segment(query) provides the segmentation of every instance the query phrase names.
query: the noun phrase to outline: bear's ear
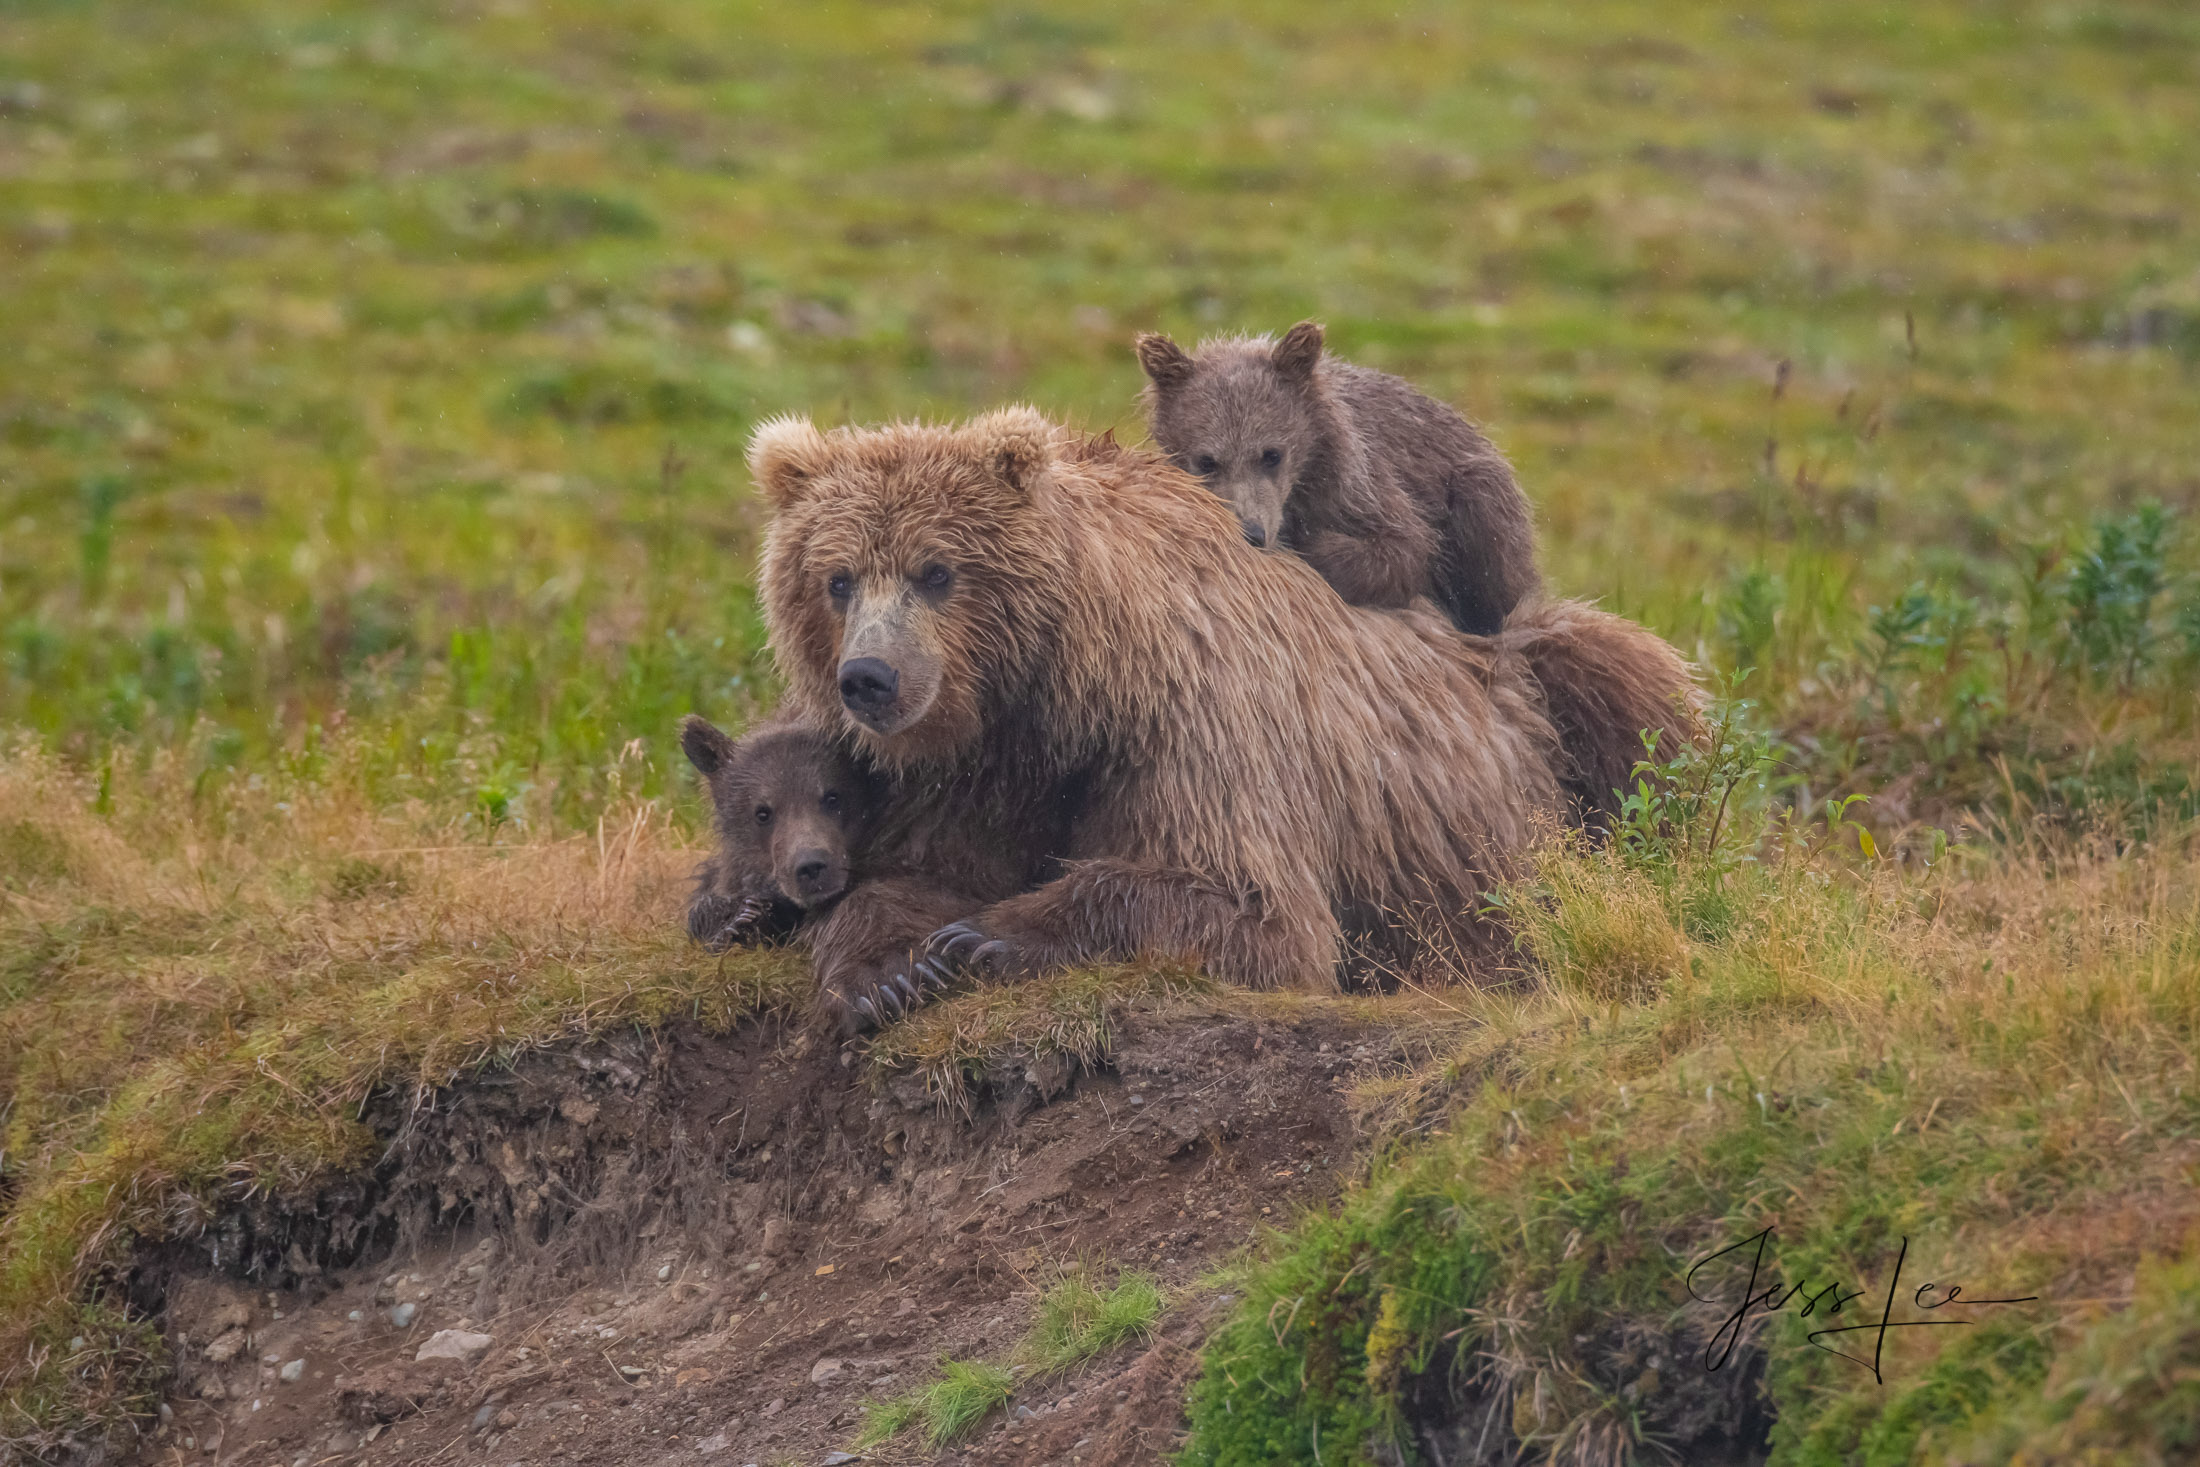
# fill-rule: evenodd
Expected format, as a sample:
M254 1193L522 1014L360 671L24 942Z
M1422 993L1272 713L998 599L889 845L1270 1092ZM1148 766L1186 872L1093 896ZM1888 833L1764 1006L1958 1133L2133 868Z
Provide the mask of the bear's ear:
M1286 379L1301 380L1309 379L1323 352L1324 334L1320 324L1310 320L1296 324L1273 349L1271 359L1275 370Z
M714 774L730 760L735 746L725 733L698 715L691 714L684 717L681 723L681 742L686 755L698 771L706 776Z
M769 419L758 426L750 441L747 458L752 480L760 487L776 509L784 509L800 498L809 481L823 468L829 450L826 439L807 418L791 414Z
M1055 426L1035 409L1020 405L995 410L972 421L969 433L985 463L1011 486L1027 495L1054 458Z
M1136 351L1145 374L1158 387L1175 387L1189 379L1194 369L1193 359L1168 336L1157 333L1141 333L1136 340Z

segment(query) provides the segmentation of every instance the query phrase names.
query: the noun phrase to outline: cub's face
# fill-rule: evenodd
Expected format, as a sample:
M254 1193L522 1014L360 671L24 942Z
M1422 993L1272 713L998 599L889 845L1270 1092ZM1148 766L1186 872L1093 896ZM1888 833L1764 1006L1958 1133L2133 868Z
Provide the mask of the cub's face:
M1032 541L1031 484L1044 462L1047 426L1035 416L1009 410L959 430L910 427L820 435L806 423L766 425L751 452L756 477L779 508L767 535L761 580L774 651L799 696L822 717L835 710L861 742L890 764L953 755L982 733L987 693L1020 675L1034 621L1044 620L1033 595L1047 556Z
M838 898L849 885L853 857L874 813L878 795L866 773L824 733L802 728L767 728L735 742L698 717L683 724L683 747L711 789L721 844L720 857L725 878L739 895L781 899L808 911Z
M1315 451L1317 431L1310 405L1313 365L1320 355L1320 330L1302 325L1278 344L1262 339L1208 342L1189 356L1165 336L1143 336L1137 346L1150 382L1146 395L1154 440L1178 466L1199 479L1236 511L1249 544L1279 550L1289 492Z

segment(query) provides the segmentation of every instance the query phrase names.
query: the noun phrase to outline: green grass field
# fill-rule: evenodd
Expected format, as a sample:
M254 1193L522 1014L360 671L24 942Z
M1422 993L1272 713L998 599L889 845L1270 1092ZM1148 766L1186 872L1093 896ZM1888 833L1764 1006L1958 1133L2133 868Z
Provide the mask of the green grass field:
M687 710L738 726L775 696L749 580L760 517L740 463L751 425L786 409L834 422L962 413L1012 399L1137 437L1135 331L1272 330L1317 315L1336 349L1458 403L1510 453L1537 507L1551 579L1655 625L1752 699L1782 761L1751 831L1857 793L1872 848L1762 863L1825 939L1810 951L1704 916L1748 876L1656 850L1546 874L1548 1008L1506 1020L1559 1057L1497 1098L1434 1073L1415 1083L1461 1108L1448 1136L1279 1249L1265 1300L1302 1287L1369 1237L1528 1299L1579 1275L1518 1219L1603 1153L1538 1140L1492 1169L1461 1159L1538 1106L1608 1140L1679 1114L1620 1094L1695 1093L1711 1059L1912 1046L1904 1097L1943 1075L2003 1158L2026 1150L2022 1112L2189 1188L2191 1059L2200 982L2189 831L2200 802L2200 15L2184 4L1500 5L713 5L690 1L151 6L24 0L0 10L0 821L1 1439L31 1447L144 1405L145 1343L86 1292L135 1231L174 1225L233 1186L282 1185L355 1157L343 1113L367 1089L618 1022L794 1001L799 974L699 963L672 925L699 810L673 735ZM2123 1324L2064 1318L1902 1416L1798 1355L1774 1360L1786 1462L1998 1459L1969 1416L2018 1398L2057 1431L2129 1429L2130 1382L2194 1355L2193 1284L2182 1224L2109 1247ZM1304 1421L1379 1433L1484 1298L1406 1296L1401 1274L1360 1270L1355 1295L1299 1344L1341 1385L1249 1411L1272 1435L1221 1433L1211 1373L1194 1412L1202 1461L1296 1460ZM1770 1155L1739 1102L1673 1143L1692 1218L1748 1218ZM2011 1223L1964 1223L1983 1258L2128 1196L2074 1162L2026 1180ZM1611 1401L1552 1385L1545 1445L1587 1463L1644 1451ZM1898 1091L1835 1066L1790 1077L1846 1125L1877 1125ZM1879 1236L1837 1202L1809 1247L1872 1265ZM1567 1376L1557 1335L1491 1348L1514 1380ZM1948 1006L2001 1004L2000 1038L1948 1050ZM1580 1308L1647 1309L1644 1276L1622 1259ZM1391 1214L1450 1186L1457 1226L1421 1236ZM1979 1178L1934 1175L1919 1217L1950 1220ZM1910 930L1952 888L1977 928ZM1930 825L1957 835L1959 858L1917 875ZM1983 1056L2078 1089L2009 1089ZM2108 931L2004 954L1996 934ZM1574 1003L1618 1037L1576 1039ZM1521 1247L1474 1242L1502 1214Z

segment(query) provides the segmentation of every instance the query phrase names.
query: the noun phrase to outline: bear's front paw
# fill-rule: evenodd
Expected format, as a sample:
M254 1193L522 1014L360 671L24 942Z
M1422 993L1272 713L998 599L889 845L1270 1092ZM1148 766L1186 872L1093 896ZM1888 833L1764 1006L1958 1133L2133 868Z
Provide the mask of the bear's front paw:
M948 977L937 964L924 962L913 952L887 961L868 972L847 975L830 985L842 1017L844 1031L854 1033L876 1028L903 1017L947 985Z
M938 929L927 940L919 954L918 968L925 977L941 986L959 972L993 977L1004 973L1013 965L1014 949L1009 940L989 936L969 922L958 922Z

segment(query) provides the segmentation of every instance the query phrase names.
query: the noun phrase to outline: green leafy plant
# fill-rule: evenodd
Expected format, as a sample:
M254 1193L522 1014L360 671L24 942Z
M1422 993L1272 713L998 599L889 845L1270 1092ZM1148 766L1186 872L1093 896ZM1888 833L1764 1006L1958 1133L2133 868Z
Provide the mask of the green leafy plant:
M2112 678L2122 690L2132 689L2158 643L2153 621L2154 604L2165 585L2165 545L2170 523L2168 514L2160 504L2149 504L2127 517L2101 520L2096 526L2093 543L2074 561L2064 595L2069 615L2066 655L2093 676Z
M1729 695L1714 700L1701 744L1686 744L1668 760L1655 758L1655 733L1642 731L1646 757L1634 767L1634 788L1624 792L1614 831L1621 849L1639 860L1673 864L1706 863L1714 870L1725 870L1748 858L1749 844L1741 832L1761 813L1769 777L1779 764L1775 738L1755 722L1755 702Z

